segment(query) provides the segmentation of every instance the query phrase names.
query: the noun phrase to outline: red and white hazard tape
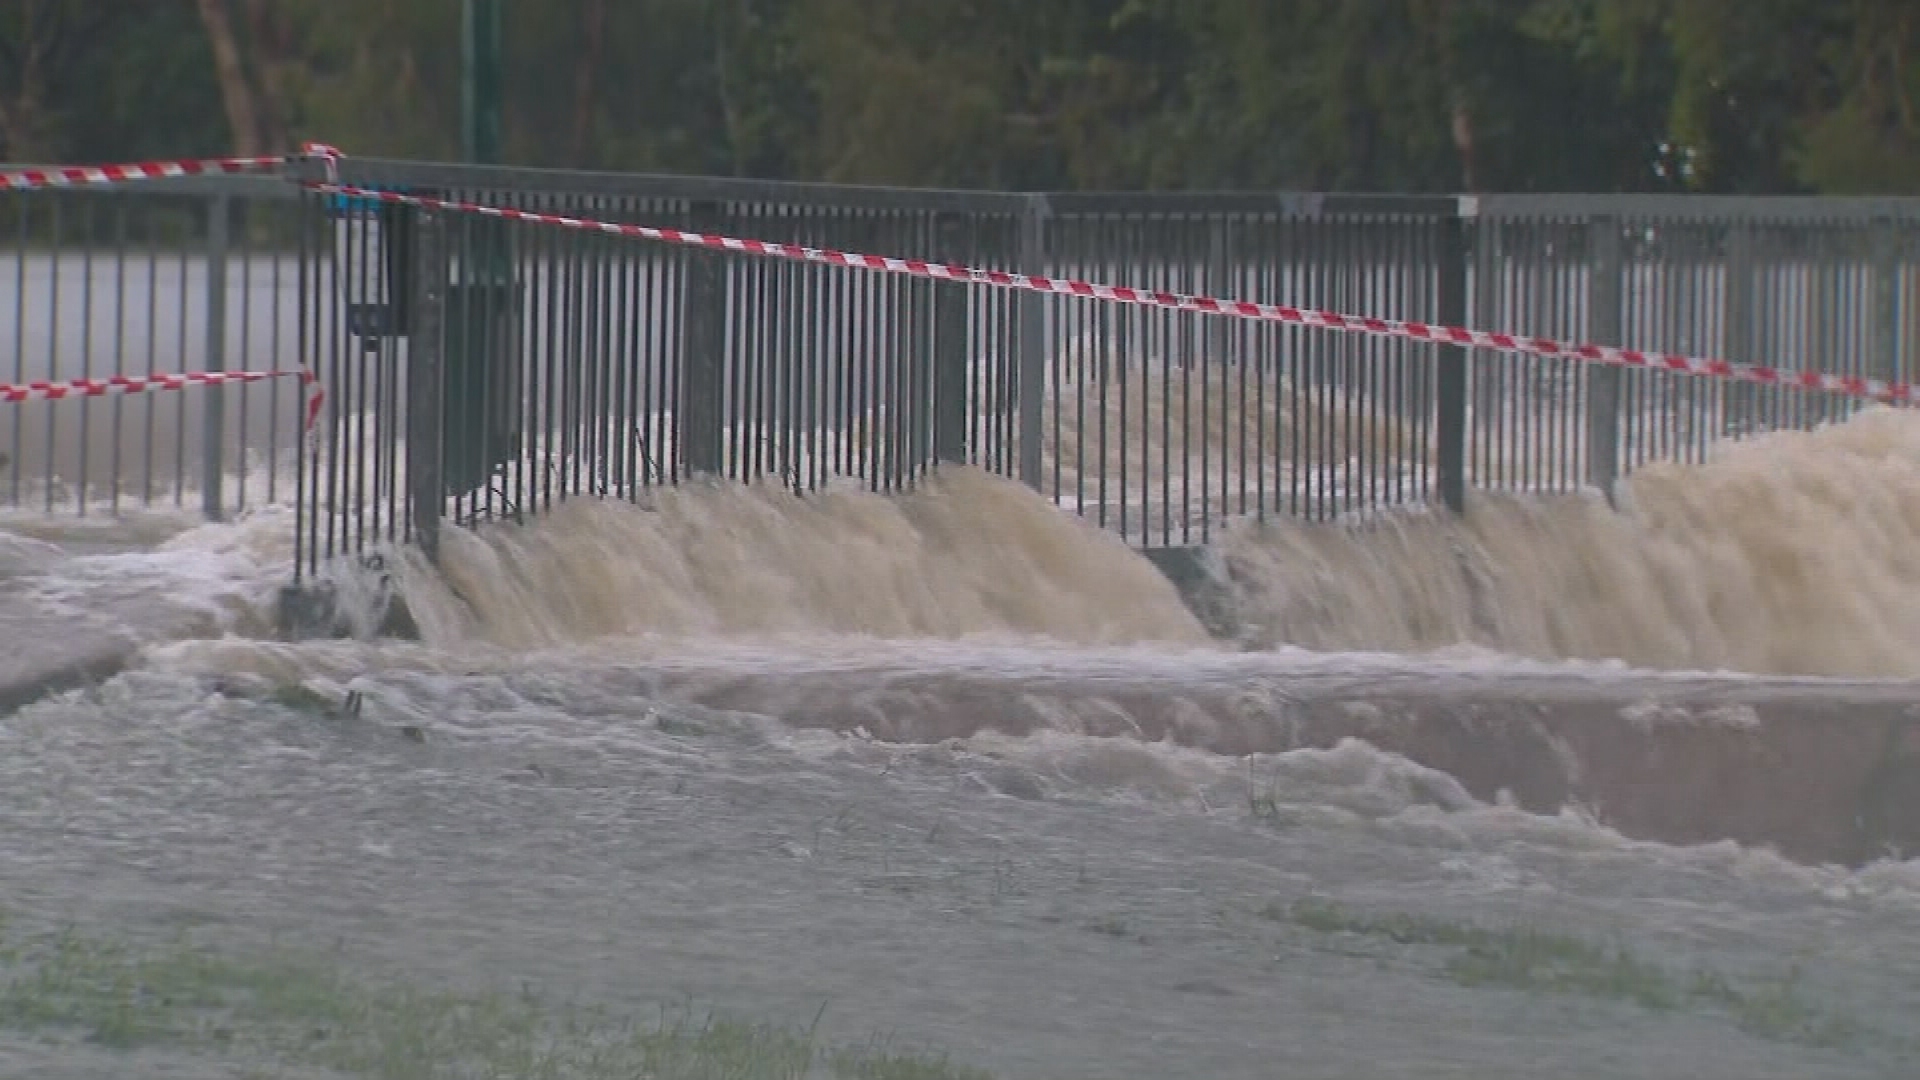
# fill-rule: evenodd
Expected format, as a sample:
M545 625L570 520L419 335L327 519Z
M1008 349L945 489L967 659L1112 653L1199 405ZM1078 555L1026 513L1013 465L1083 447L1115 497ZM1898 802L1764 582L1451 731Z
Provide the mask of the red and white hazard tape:
M309 390L304 412L304 426L311 431L325 402L325 391L311 371L302 368L290 370L166 373L139 376L128 375L35 381L17 384L0 383L0 403L106 397L160 390L181 390L191 387L254 383L296 377ZM195 176L248 173L280 169L288 162L285 157L228 157L0 171L0 191L89 186ZM337 159L338 152L317 144L307 144L302 154Z
M1239 300L1230 300L880 256L630 224L614 223L329 183L306 182L302 185L323 193L737 253L958 282L1302 326L1616 366L1656 370L1822 392L1894 403L1914 403L1920 396L1912 384L1731 362L1724 360L1573 342ZM310 147L310 152L331 162L339 155L329 147Z
M139 376L121 375L8 384L0 383L0 403L104 397L160 390L181 390L189 387L255 383L285 378L297 378L309 389L305 412L305 426L311 430L325 401L324 390L310 370L288 370L166 373Z
M580 218L343 185L336 182L341 152L332 146L310 142L303 145L299 155L326 164L327 181L302 181L303 186L323 193L750 255L1113 302L1559 359L1711 377L1903 404L1920 402L1920 391L1909 383L1777 368L1680 354L1654 352L1240 300L1230 300L882 256ZM0 190L102 184L182 176L244 172L281 167L288 159L260 157L185 160L0 172ZM287 373L221 373L223 378L175 376L155 377L203 382L250 381L232 376L278 377ZM0 387L0 400L26 400L26 396L22 387ZM143 385L93 391L93 395L156 388ZM71 390L61 396L88 394Z
M276 169L284 165L286 160L278 156L172 160L90 166L65 166L48 169L0 171L0 190L21 190L98 185L194 176L247 173Z

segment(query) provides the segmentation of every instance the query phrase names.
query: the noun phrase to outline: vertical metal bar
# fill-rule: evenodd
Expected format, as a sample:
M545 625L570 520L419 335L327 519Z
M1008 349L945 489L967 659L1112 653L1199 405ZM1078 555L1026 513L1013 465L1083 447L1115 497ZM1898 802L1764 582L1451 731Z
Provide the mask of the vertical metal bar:
M59 379L66 375L59 362L61 315L59 299L62 268L63 229L62 198L58 192L51 196L50 220L51 232L49 248L51 265L49 274L47 375L48 379ZM58 408L51 402L47 412L44 474L42 478L44 511L49 514L53 511L55 454Z
M804 317L799 328L800 350L795 361L796 376L801 379L804 392L802 411L805 435L800 457L806 480L801 490L816 491L824 481L824 471L831 452L827 437L832 425L831 414L832 386L823 355L825 330L822 319L825 268L809 263L799 268L798 299ZM809 241L819 240L822 228L819 210L808 210L800 234Z
M312 231L307 216L310 207L322 205L320 196L303 191L295 199L296 215L296 351L317 366L317 341L309 337L309 326L317 326L311 288L318 280L309 265L313 242ZM307 559L315 554L316 542L311 536L317 519L317 506L309 506L308 495L317 485L309 483L307 476L309 462L308 439L296 438L294 478L295 523L294 528L294 585L302 583L308 568Z
M269 393L266 421L269 466L265 478L266 486L265 501L270 505L276 502L280 488L281 416L285 380L278 380ZM281 300L285 258L277 243L270 245L270 270L268 288L270 302L267 337L272 343L271 352L277 368L284 367L283 334L284 305ZM296 332L294 356L310 358L311 354L301 346ZM289 204L295 209L293 221L300 222L299 212L305 205L302 200L296 199ZM293 387L297 400L304 399L307 389L306 385L297 383ZM296 246L304 237L304 227L296 224L297 235Z
M637 245L629 244L621 246L614 306L615 324L618 328L616 375L616 413L611 437L618 440L613 457L618 464L617 475L627 501L637 501L643 477L640 470L643 466L637 459L640 443L639 366L645 362L640 328L648 318L638 307L636 260L647 253Z
M1229 357L1230 335L1239 331L1239 323L1215 316L1202 324L1208 339L1202 366L1202 412L1201 425L1204 453L1201 465L1201 543L1209 542L1213 528L1211 458L1214 452L1211 391L1216 373L1221 390L1219 438L1218 489L1219 506L1222 516L1230 514L1231 478L1237 470L1241 478L1241 506L1244 513L1245 497L1246 430L1244 368L1241 372L1238 425L1232 419L1234 372ZM1239 291L1232 283L1234 256L1228 219L1223 216L1211 220L1207 234L1207 263L1204 273L1207 291L1216 298L1239 299Z
M207 237L206 353L203 370L223 373L227 368L226 345L228 256L231 203L229 195L218 195L213 198L208 208L209 219ZM224 387L209 384L203 390L205 398L202 433L202 516L209 521L220 521L223 516L225 405Z
M1092 344L1091 324L1105 304L1096 300L1070 302L1060 322L1060 336L1069 339L1063 344L1072 349L1075 422L1075 512L1084 516L1086 509L1088 472L1090 461L1088 449L1088 398L1090 389L1095 385L1089 377L1089 350ZM1088 264L1092 225L1089 219L1082 217L1075 221L1074 277L1098 279L1102 277ZM1092 461L1093 468L1103 468L1104 460ZM1056 444L1056 463L1064 448ZM1104 408L1104 399L1094 402L1096 407Z
M368 505L366 491L370 473L378 476L378 468L368 469L365 459L369 453L379 456L378 444L369 445L369 424L379 422L369 412L366 386L367 364L364 349L348 349L344 357L341 393L348 404L350 443L341 463L354 527L353 552L363 552L366 545ZM371 294L373 262L368 255L385 233L385 224L376 232L377 217L359 221L351 236L350 255L351 295L364 298Z
M840 475L856 475L854 453L854 415L856 356L857 345L853 329L851 292L853 287L846 272L834 269L824 275L823 285L825 297L823 313L829 347L822 361L834 372L830 430L833 434L833 471ZM845 219L843 215L835 215L825 223L834 233Z
M1436 400L1436 477L1442 502L1454 514L1464 514L1466 481L1465 472L1467 359L1465 349L1459 346L1438 346ZM1445 325L1462 326L1466 321L1467 215L1477 210L1464 198L1461 207L1442 221L1438 257L1438 321Z
M800 361L805 352L801 337L804 267L789 263L779 268L776 308L781 314L780 331L775 347L774 373L778 390L777 408L782 440L777 463L781 483L797 492L802 489L799 481L804 443L802 432L801 395L806 376ZM789 210L783 217L785 235L797 239L803 234L804 221L797 211Z
M251 220L252 202L238 202L240 208L239 259L240 274L239 351L243 366L255 355L253 336L253 259ZM236 473L235 509L240 512L246 511L248 471L245 464L250 428L252 394L243 389L240 396L235 442L241 458ZM270 451L267 460L271 474L273 458ZM270 384L266 393L273 392Z
M933 398L934 456L937 463L958 465L967 462L968 332L969 285L957 282L943 282L934 284ZM963 219L957 214L947 213L936 218L937 259L956 262L963 260Z
M1113 329L1117 320L1124 316L1118 305L1103 303L1096 307L1094 328L1098 369L1098 396L1100 404L1097 437L1099 456L1097 488L1098 524L1103 528L1109 526L1114 479L1111 475L1117 463L1123 478L1125 471L1124 435L1118 438L1118 453L1115 452L1115 426L1124 434L1126 372L1125 355L1116 355ZM1121 276L1115 272L1114 229L1110 218L1095 217L1090 224L1095 264L1103 281L1114 282ZM1119 529L1123 539L1126 533L1125 501L1121 498ZM1119 424L1112 423L1116 396L1118 400ZM1117 364L1119 381L1117 395L1113 384Z
M860 475L867 480L869 491L878 491L881 471L879 413L882 403L880 343L876 322L880 308L880 295L885 283L875 275L849 275L853 289L852 322L857 355L860 359L856 375L858 390L857 416L860 420ZM860 215L858 227L859 251L873 251L878 246L877 219L869 212Z
M1206 357L1194 355L1203 350L1206 327L1197 323L1198 315L1184 315L1169 320L1177 335L1169 334L1170 353L1180 352L1180 522L1181 544L1192 544L1194 473L1194 372L1199 367L1202 378L1200 469L1199 485L1203 508L1206 493L1207 463L1210 452L1204 425ZM1172 245L1175 261L1170 282L1177 291L1191 294L1201 290L1198 280L1205 269L1204 238L1195 235L1195 230L1179 229L1178 238Z
M590 483L593 494L599 497L609 497L613 480L612 425L615 413L614 405L612 261L616 256L616 242L609 236L592 237L588 252L590 320L587 324L589 354L591 358L590 453ZM603 201L592 207L596 215L613 216L608 205Z
M446 489L443 472L444 392L443 344L448 277L445 222L440 212L423 209L413 212L413 281L394 283L394 289L411 287L413 299L409 342L407 444L407 478L414 539L429 560L438 561L439 531Z
M566 252L564 284L562 371L565 395L562 405L562 448L564 466L559 474L562 497L571 496L582 491L582 460L585 454L585 396L588 367L585 349L587 315L585 310L587 263L584 249L589 238L585 235L564 230L556 238ZM565 199L563 213L584 217L589 214L578 197Z
M565 278L564 262L566 251L560 231L542 228L538 233L543 254L544 347L543 382L539 413L541 455L532 465L539 492L539 512L552 511L556 487L561 479L562 464L554 459L555 446L565 444L561 398L565 373L562 367L561 335L564 327L561 307ZM559 207L556 200L544 198L541 202L550 209Z
M1016 301L1018 316L1017 383L1018 434L1021 482L1037 492L1043 485L1042 420L1047 361L1044 336L1045 296L1024 290ZM1023 275L1044 276L1047 268L1047 226L1050 210L1045 197L1036 195L1027 198L1020 220L1018 267Z
M726 315L725 268L718 253L696 250L687 252L686 281L681 312L680 393L676 409L684 467L688 474L718 474L723 467L724 440L721 396L724 388ZM711 231L720 214L718 205L703 203L692 206L695 231Z
M31 194L15 193L9 201L19 208L19 230L14 254L15 280L13 311L13 351L12 380L16 385L27 381L25 362L25 336L27 316L26 283L28 276L28 250L31 240L32 209L35 197ZM23 471L24 425L17 421L12 425L10 452L8 456L8 503L17 507L21 498L21 480Z
M746 401L737 412L743 417L745 458L741 468L743 479L756 483L762 481L768 471L768 459L777 447L777 435L770 420L770 383L773 367L770 359L778 327L776 263L761 261L750 267L753 299L749 315L752 344L745 381ZM766 235L773 222L773 210L769 207L762 210L758 221L759 235Z
M1587 340L1603 344L1624 345L1621 223L1617 217L1606 215L1595 217L1588 225L1590 247ZM1587 482L1612 501L1620 469L1620 418L1622 369L1612 365L1590 364L1586 366L1587 402Z
M1279 350L1275 328L1263 322L1250 323L1241 358L1243 369L1252 365L1255 378L1253 403L1255 426L1252 456L1245 463L1255 470L1255 496L1253 514L1256 521L1265 524L1269 505L1269 459L1267 453L1270 435L1278 437L1278 430L1269 431L1269 409L1278 404L1279 378ZM1271 303L1280 293L1276 278L1277 258L1275 236L1285 226L1285 217L1276 216L1261 222L1250 251L1253 300ZM1243 502L1241 512L1244 516L1248 510Z
M1064 412L1063 392L1071 377L1067 370L1067 325L1074 313L1072 309L1060 310L1056 305L1049 351L1049 364L1053 391L1050 395L1051 406L1047 419L1047 440L1053 448L1048 493L1057 503L1063 492L1063 475L1066 446L1063 438ZM1052 237L1054 262L1065 274L1077 274L1066 260L1072 245L1072 222L1065 221L1055 224ZM1076 458L1076 476L1084 467L1084 458ZM1076 417L1084 416L1079 407L1081 399L1076 391ZM1076 502L1075 513L1083 512L1084 504Z
M93 230L95 201L88 199L80 204L82 208L80 232L81 260L81 377L90 379L94 376L93 305L94 300L93 277ZM78 448L74 488L76 513L82 517L86 512L89 489L90 459L89 448L93 402L83 399L78 406Z
M351 275L351 267L342 267L354 224L351 216L345 216L331 226L335 234L331 257L321 256L325 261L324 282L317 291L327 299L323 306L316 304L316 342L316 351L326 351L326 382L332 420L323 461L316 461L315 494L316 506L326 507L324 543L320 556L331 559L343 541L345 512L341 497L341 459L351 420L343 383L346 365L341 361L343 290ZM323 516L315 513L316 523Z
M1898 283L1901 275L1899 260L1899 232L1897 223L1888 217L1873 221L1869 242L1871 247L1872 343L1874 366L1868 373L1891 382L1904 382L1906 373L1902 370L1900 345L1901 325Z
M115 226L114 371L116 375L126 376L126 253L128 238L128 197L123 196L115 200ZM111 421L114 433L111 442L111 489L109 511L116 516L121 509L122 489L122 473L124 466L124 434L125 396L115 396L111 408Z
M191 257L192 245L183 238L176 250L179 288L177 295L177 334L175 358L175 371L185 370L190 353L189 334L191 303ZM176 507L183 507L187 483L186 461L187 429L187 396L177 392L174 397L174 477L173 502Z
M1750 223L1742 220L1732 225L1729 232L1724 301L1724 355L1737 362L1753 362L1754 296L1755 290L1754 231ZM1750 421L1755 399L1749 387L1740 386L1733 395L1735 405L1723 419L1720 433L1744 429ZM1700 351L1704 333L1693 333L1676 342L1675 348L1684 352ZM1686 390L1696 392L1701 389L1690 379ZM1701 424L1699 434L1704 437L1706 425Z

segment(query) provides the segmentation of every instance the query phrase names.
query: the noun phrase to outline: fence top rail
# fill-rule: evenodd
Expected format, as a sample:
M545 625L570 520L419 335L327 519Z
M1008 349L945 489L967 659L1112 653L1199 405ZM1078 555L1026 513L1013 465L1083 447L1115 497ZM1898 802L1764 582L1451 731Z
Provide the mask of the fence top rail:
M1456 195L1361 194L1278 191L1161 192L1015 192L849 185L714 177L474 165L346 156L338 162L340 180L369 187L452 187L524 194L761 203L830 209L1016 216L1033 209L1054 217L1276 216L1294 218L1440 219L1454 215L1485 220L1617 217L1652 221L1709 224L1867 224L1892 220L1920 222L1920 197L1875 197L1603 194L1512 194Z
M1454 215L1461 203L1456 195L1340 194L1277 191L1217 192L1075 192L1051 193L891 187L695 176L477 165L347 156L338 160L339 181L369 187L477 189L516 194L766 203L835 209L982 214L1012 216L1035 210L1055 216L1128 215L1227 215L1272 214L1291 217L1354 216L1437 217ZM316 172L305 179L321 179Z
M1615 218L1677 224L1727 225L1746 224L1863 225L1890 222L1920 223L1920 197L1879 197L1641 194L1492 194L1460 197L1462 216L1487 220L1513 219L1518 220Z
M1029 205L1029 196L1000 192L899 188L663 174L626 173L425 162L345 156L338 161L338 179L347 184L369 187L474 189L511 194L663 199L694 202L751 202L831 209L1017 214ZM316 162L301 166L304 179L320 179Z
M144 195L160 195L292 200L299 195L299 189L283 176L270 173L209 174L184 176L143 178L114 183L103 183L13 190L14 194L33 195L51 191L90 195L120 197ZM9 163L0 167L8 170L54 170L71 166Z
M1920 224L1920 196L1795 196L1571 193L1451 195L1357 194L1275 191L1159 192L1016 192L851 185L699 176L496 166L346 156L335 160L339 181L368 187L476 189L519 194L751 203L838 210L1016 216L1033 210L1052 217L1236 217L1436 219L1454 216L1489 221L1576 221L1610 218L1659 224L1720 225L1829 225ZM291 200L299 191L288 175L238 173L170 177L60 188L67 191L111 195L141 194ZM320 161L296 158L287 170L292 179L323 180ZM12 168L59 168L21 165Z
M1457 196L1385 194L1345 194L1279 191L1188 192L1094 192L1048 193L1043 196L1047 210L1054 216L1224 216L1271 215L1296 218L1345 217L1409 218L1426 219L1451 217L1458 211L1461 201Z

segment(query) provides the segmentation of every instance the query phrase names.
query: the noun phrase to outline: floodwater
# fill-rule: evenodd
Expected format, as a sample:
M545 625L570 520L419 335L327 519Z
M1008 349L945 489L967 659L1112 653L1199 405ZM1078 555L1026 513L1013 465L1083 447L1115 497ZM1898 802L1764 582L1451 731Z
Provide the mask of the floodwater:
M1009 483L962 471L904 498L682 488L635 507L578 502L536 525L448 536L443 568L397 565L420 642L270 642L262 612L287 558L288 515L268 511L234 524L148 529L110 553L97 530L0 538L0 574L15 601L84 607L109 595L196 606L224 634L155 642L130 672L0 719L0 902L20 934L67 926L121 941L162 942L186 929L232 953L290 945L325 953L359 974L432 986L532 987L643 1017L677 1001L856 1040L878 1031L1006 1077L1897 1077L1920 1059L1920 865L1895 854L1858 868L1811 866L1727 842L1685 848L1623 838L1580 811L1531 815L1364 743L1247 757L1209 751L1200 682L1245 681L1233 723L1278 722L1289 685L1334 674L1358 684L1549 676L1623 688L1675 677L1737 685L1761 675L1866 679L1897 689L1920 668L1920 596L1910 589L1920 502L1920 422L1883 410L1819 434L1756 440L1703 467L1641 473L1617 513L1585 502L1495 504L1457 527L1422 518L1347 531L1248 527L1220 545L1239 637L1221 641L1137 553ZM0 1074L233 1075L283 1064L182 1047L117 1050L0 1012ZM1190 711L1180 744L1131 738L1121 698L1008 734L991 730L1039 678L1061 673L1130 683ZM802 678L843 688L827 719L783 715L779 687ZM715 686L758 686L765 710L733 712L694 703ZM916 711L981 721L903 741Z

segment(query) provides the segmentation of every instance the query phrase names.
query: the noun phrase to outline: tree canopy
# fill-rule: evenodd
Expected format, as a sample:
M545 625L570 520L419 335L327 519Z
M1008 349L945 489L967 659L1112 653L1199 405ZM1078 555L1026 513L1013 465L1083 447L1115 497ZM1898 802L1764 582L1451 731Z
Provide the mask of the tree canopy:
M1920 193L1920 4L1905 0L828 0L507 0L505 157L512 163L873 183L1035 189L1267 189L1381 191L1634 191ZM460 0L8 0L0 5L0 153L7 161L70 162L280 151L311 137L360 155L450 159L458 154Z

